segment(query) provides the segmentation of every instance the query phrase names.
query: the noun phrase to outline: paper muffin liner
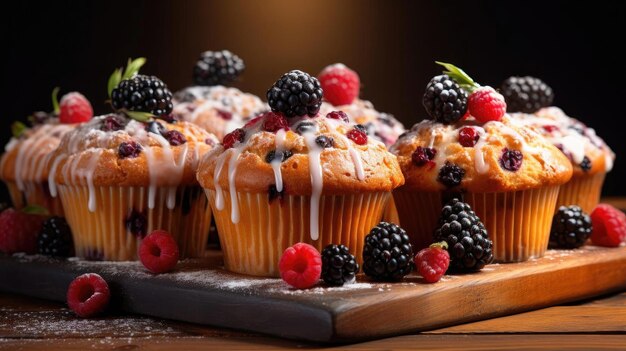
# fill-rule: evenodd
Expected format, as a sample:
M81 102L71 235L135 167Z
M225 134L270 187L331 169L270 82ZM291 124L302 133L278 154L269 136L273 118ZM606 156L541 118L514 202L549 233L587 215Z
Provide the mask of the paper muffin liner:
M484 224L493 243L493 249L494 259L499 262L521 262L533 258L542 257L547 249L552 219L559 190L559 185L512 192L478 193L463 193L463 200L468 203L480 218ZM436 228L442 206L442 193L436 192L401 192L394 192L401 224L411 237L416 246L415 252L427 246L433 241L433 234Z
M399 225L400 225L400 222L395 202L393 196L390 196L387 204L385 207L383 214L382 220L387 222L392 223Z
M345 244L361 263L365 236L380 220L390 195L388 192L367 193L351 195L321 196L319 211L319 240L312 240L310 234L310 196L285 196L281 199L277 198L270 201L266 193L260 194L241 192L237 193L239 209L241 216L238 224L231 221L231 205L229 193L224 190L224 209L218 210L215 205L215 190L206 190L212 208L222 247L226 269L239 273L258 276L279 276L278 262L285 249L299 242L309 243L320 251L329 244Z
M602 188L606 174L605 172L599 172L592 175L574 175L570 181L561 186L555 210L560 206L578 205L588 214L592 212L599 202Z
M98 260L125 261L137 259L137 250L142 238L141 233L133 233L127 225L129 218L145 218L144 235L159 228L170 233L178 244L181 257L201 257L206 251L207 240L211 218L211 212L207 200L200 187L157 188L155 194L154 208L148 208L149 187L122 187L110 186L94 188L95 212L89 211L89 189L85 186L70 186L60 185L58 189L65 211L67 220L72 230L77 257ZM168 200L176 202L172 209L167 208Z
M47 182L36 182L28 181L24 182L24 191L21 191L15 181L5 181L13 204L16 209L20 209L28 205L36 205L46 208L51 215L63 217L64 213L63 207L60 198L51 197Z

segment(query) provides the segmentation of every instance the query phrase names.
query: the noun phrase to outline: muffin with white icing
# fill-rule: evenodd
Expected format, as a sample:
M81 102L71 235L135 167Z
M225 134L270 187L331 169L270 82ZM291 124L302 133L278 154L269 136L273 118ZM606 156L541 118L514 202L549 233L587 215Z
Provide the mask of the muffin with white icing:
M561 187L556 207L574 205L579 205L586 213L591 213L599 201L602 187L606 175L613 167L615 155L602 139L596 135L595 130L576 119L568 116L558 107L550 106L552 99L552 91L547 85L537 78L531 77L510 77L503 83L502 90L512 111L518 111L511 115L527 126L541 134L563 152L571 162L574 170L572 179ZM535 95L523 95L521 91L535 89Z
M164 120L172 111L171 93L160 78L136 74L145 59L131 60L124 71L116 69L109 81L109 94L115 113L96 117L65 135L50 161L49 185L52 194L60 196L73 236L77 257L118 261L136 259L138 246L142 239L153 230L160 229L169 232L177 242L182 256L195 257L203 255L206 246L211 212L194 175L200 158L218 142L215 137L196 125L181 120L170 124Z
M68 222L72 230L77 257L118 261L136 259L138 245L143 238L153 230L160 229L168 231L177 241L182 256L197 257L204 253L211 218L209 207L195 178L195 173L199 160L217 141L213 136L195 125L185 122L169 123L162 121L139 122L122 114L110 114L96 117L65 135L51 160L50 189L53 195L59 195L63 204Z
M74 129L78 123L89 120L94 113L88 100L80 94L75 92L66 94L61 100L62 111L56 99L57 88L53 93L53 99L54 111L50 113L39 111L28 118L33 127L27 128L22 122L15 122L12 127L14 135L5 147L5 151L0 161L0 177L7 185L14 207L20 209L28 205L34 205L46 208L51 215L64 216L63 208L60 200L51 196L48 184L49 169L47 164L53 152L59 144L62 137L68 132ZM69 107L70 105L77 106L77 108Z
M286 248L298 242L310 243L320 250L330 243L347 245L356 256L361 256L365 236L379 220L392 190L404 182L395 157L386 150L384 144L367 136L365 132L336 114L323 116L318 113L322 92L316 79L303 72L291 70L268 91L268 99L274 112L267 112L225 136L223 141L204 157L200 164L197 177L209 198L223 249L226 268L234 272L262 276L277 276L280 256ZM289 94L303 97L290 105ZM285 89L283 97L278 96Z
M427 112L436 120L425 120L415 125L391 147L390 151L396 155L405 178L405 184L393 192L402 225L412 238L417 250L432 244L442 204L452 197L461 198L470 205L483 222L493 243L493 252L496 260L502 262L516 262L542 256L547 248L552 217L560 186L571 178L572 166L563 153L538 133L505 114L504 99L491 88L478 86L463 72L457 74L449 71L432 79L427 87L424 102Z
M243 92L237 88L225 86L237 78L244 69L244 63L239 57L226 50L213 52L209 51L202 53L194 68L194 85L177 92L174 96L174 103L173 118L194 123L221 138L226 134L243 125L254 116L267 110L267 105L255 95Z

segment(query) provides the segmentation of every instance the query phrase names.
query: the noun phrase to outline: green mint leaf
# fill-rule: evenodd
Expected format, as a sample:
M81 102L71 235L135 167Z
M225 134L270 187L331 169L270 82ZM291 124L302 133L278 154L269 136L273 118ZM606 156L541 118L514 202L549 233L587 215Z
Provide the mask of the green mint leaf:
M454 80L465 90L471 93L474 90L481 86L473 80L470 76L461 69L449 63L440 62L438 61L434 61L438 64L442 66L446 69L443 73L447 75Z
M25 124L19 121L16 121L12 123L11 128L12 135L16 138L19 138L28 128Z
M60 110L58 98L58 93L60 89L59 87L55 87L52 92L51 96L52 100L53 112L56 116L57 115L60 113Z
M22 212L27 214L44 215L49 215L49 211L44 207L37 205L28 205L21 210Z
M109 78L107 86L108 96L111 97L112 90L121 82L122 78L122 71L120 67L113 72Z
M146 122L150 120L150 119L154 117L154 115L150 113L138 111L123 111L126 115L135 120L142 122Z
M138 73L141 67L145 64L146 60L145 58L141 57L134 60L132 60L129 58L127 66L122 77L122 80L131 78Z

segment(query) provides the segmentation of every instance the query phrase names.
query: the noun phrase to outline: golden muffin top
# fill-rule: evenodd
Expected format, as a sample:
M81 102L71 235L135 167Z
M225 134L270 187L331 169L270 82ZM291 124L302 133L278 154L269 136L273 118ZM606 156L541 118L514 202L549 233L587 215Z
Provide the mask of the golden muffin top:
M534 130L525 126L518 120L507 115L499 121L491 121L483 124L470 117L452 124L443 124L430 120L425 120L413 126L410 131L401 136L389 150L397 156L405 179L405 190L429 191L455 190L475 192L494 192L524 190L550 185L558 185L566 182L572 177L572 166L568 159L560 150Z

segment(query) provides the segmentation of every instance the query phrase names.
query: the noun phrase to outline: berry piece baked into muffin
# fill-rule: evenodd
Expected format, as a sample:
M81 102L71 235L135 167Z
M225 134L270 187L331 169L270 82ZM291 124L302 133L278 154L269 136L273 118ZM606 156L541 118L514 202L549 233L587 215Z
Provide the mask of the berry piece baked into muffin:
M574 170L572 179L560 188L557 206L579 205L584 212L590 213L599 202L602 186L607 172L611 170L613 166L615 155L602 139L596 135L595 131L576 119L568 116L558 107L551 106L553 99L552 89L539 79L532 77L509 77L502 85L501 90L509 107L512 117L541 134L563 152L571 162Z
M503 262L515 262L542 256L547 248L552 216L560 186L571 178L573 168L563 153L535 131L522 125L518 120L505 115L506 105L502 96L489 87L480 87L462 71L452 65L444 64L448 70L444 75L433 78L427 87L423 103L433 120L425 120L415 125L389 149L397 156L406 184L393 192L402 225L412 237L417 250L427 246L432 242L440 207L451 198L462 198L482 220L493 243L493 253L496 260Z
M222 246L226 269L240 273L263 276L279 276L278 262L285 249L298 242L310 243L320 251L329 244L348 246L358 253L362 252L364 238L370 228L379 222L392 190L404 182L395 157L386 150L384 144L369 137L361 127L331 115L323 116L318 113L322 97L322 90L317 79L301 71L291 71L282 76L267 92L272 112L265 113L225 136L222 142L204 157L199 166L198 180L205 189L212 207Z
M202 53L194 68L193 75L194 85L175 93L173 118L195 123L221 139L226 134L242 126L252 117L267 110L267 106L255 95L243 92L236 88L227 86L238 78L245 68L243 60L236 55L226 50L220 51L207 51Z
M156 117L166 116L171 110L171 94L164 83L155 76L136 75L136 68L131 62L124 73L112 78L114 84L110 84L112 104L118 112L97 117L66 134L50 162L50 189L52 194L60 196L73 236L77 256L89 259L120 260L137 260L137 248L142 239L154 229L168 230L178 243L182 256L201 256L205 249L210 221L210 210L195 177L198 161L217 141L214 136L188 122L169 123Z
M53 152L59 144L62 137L68 132L74 129L78 123L85 122L92 118L93 112L91 105L87 99L79 93L75 92L68 93L61 98L60 105L57 99L58 88L54 88L52 96L54 110L52 113L36 112L28 118L31 124L30 128L20 122L15 122L12 127L14 136L5 147L5 151L0 161L0 178L6 183L15 208L20 209L28 205L35 205L45 207L51 215L63 216L63 208L60 200L50 196L48 181L49 169L47 164Z

